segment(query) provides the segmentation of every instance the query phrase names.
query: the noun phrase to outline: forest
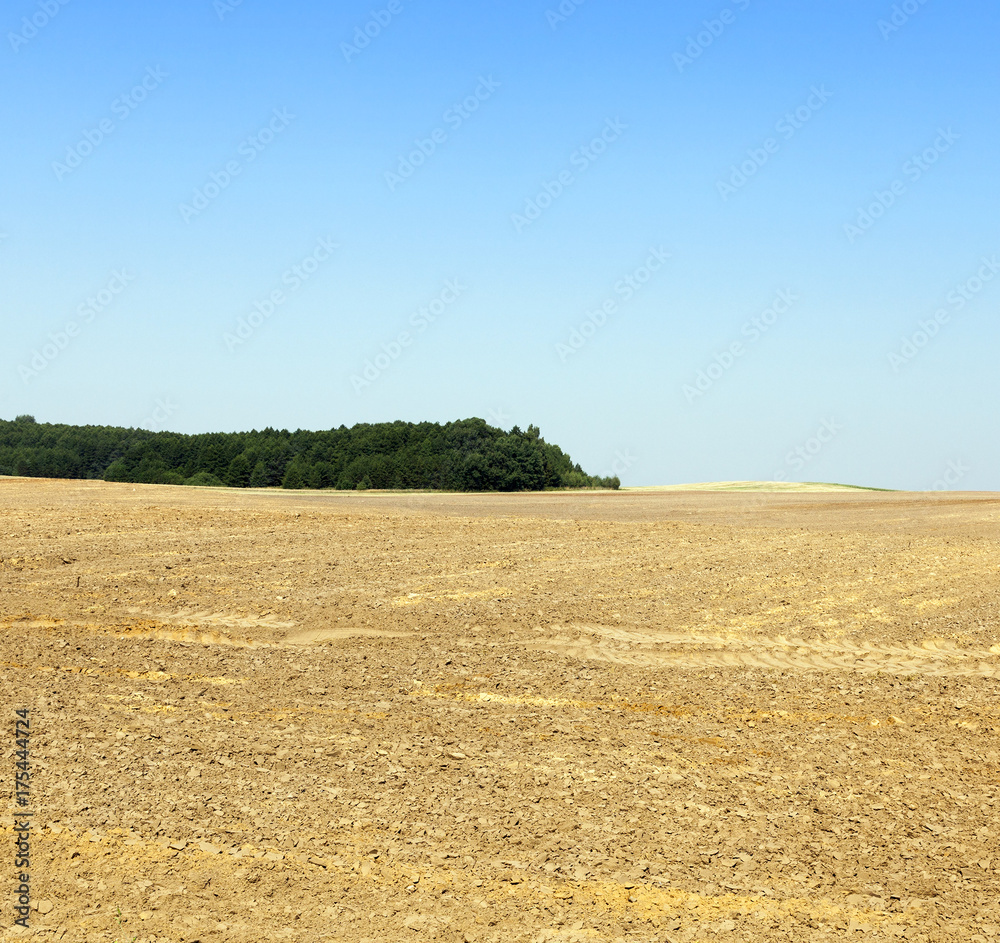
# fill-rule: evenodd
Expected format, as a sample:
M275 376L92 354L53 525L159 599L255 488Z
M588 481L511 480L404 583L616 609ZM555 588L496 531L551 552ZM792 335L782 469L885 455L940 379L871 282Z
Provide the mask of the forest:
M24 415L0 422L0 475L68 479L98 479L119 482L247 488L282 487L288 489L410 489L456 491L517 491L590 488L618 489L619 478L589 476L558 447L545 441L535 425L522 432L517 426L506 432L476 417L442 424L397 422L344 426L326 431L276 430L188 435L170 432L106 426L76 426L36 422L32 416Z

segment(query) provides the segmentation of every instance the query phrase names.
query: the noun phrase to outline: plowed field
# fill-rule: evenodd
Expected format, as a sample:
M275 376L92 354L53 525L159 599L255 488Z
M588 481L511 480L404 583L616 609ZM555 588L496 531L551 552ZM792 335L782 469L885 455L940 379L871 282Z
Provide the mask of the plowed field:
M504 496L242 492L0 478L0 703L6 712L4 752L3 940L25 935L14 928L15 709L30 711L32 930L41 939L75 941L605 941L1000 940L1000 624L1000 496L985 494L667 492Z

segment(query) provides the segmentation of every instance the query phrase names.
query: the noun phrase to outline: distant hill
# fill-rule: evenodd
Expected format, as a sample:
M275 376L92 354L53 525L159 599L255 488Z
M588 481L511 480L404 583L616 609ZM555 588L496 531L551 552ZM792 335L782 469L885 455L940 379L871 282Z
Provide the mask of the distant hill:
M875 488L842 484L815 482L747 481L721 481L715 482L698 483L623 489L630 491L699 491L722 492L771 492L808 493L850 491L888 491L892 489Z
M316 432L266 429L259 431L192 435L104 426L75 426L37 423L30 415L0 422L0 475L208 486L361 489L430 489L460 491L520 491L559 488L619 488L619 479L589 476L556 445L545 442L536 426L505 432L475 418L442 424L397 422L359 425Z

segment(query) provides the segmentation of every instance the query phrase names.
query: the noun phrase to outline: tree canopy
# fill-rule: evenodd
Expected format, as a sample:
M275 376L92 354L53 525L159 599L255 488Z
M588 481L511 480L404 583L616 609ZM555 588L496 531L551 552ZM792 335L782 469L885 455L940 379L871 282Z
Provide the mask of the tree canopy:
M619 478L589 476L557 446L544 441L537 426L505 432L475 418L441 424L396 422L358 425L316 432L277 430L190 435L106 426L78 426L38 423L28 415L0 422L0 475L208 486L361 489L427 489L461 491L517 491L568 488L619 488Z

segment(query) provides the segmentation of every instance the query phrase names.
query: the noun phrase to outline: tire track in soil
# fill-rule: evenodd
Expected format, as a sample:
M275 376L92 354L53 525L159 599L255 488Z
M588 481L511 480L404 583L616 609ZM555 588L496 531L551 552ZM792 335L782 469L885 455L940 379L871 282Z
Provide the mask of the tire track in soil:
M884 673L907 676L1000 678L1000 645L987 650L960 649L943 639L927 639L919 646L896 646L852 645L839 641L821 641L779 637L734 638L722 636L641 632L594 625L552 626L545 636L528 642L529 647L582 660L595 660L625 665L699 668L744 666L799 671L847 671L868 674Z

